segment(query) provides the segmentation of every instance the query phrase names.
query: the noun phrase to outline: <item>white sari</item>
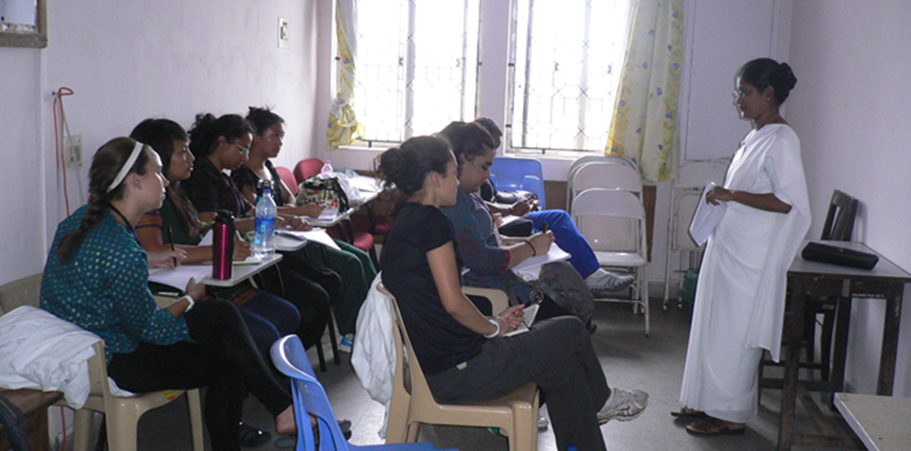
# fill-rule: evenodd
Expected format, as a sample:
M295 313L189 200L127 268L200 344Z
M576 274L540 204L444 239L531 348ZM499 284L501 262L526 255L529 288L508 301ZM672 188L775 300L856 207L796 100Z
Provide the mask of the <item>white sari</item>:
M809 227L811 218L798 138L789 126L782 124L768 124L759 130L750 131L735 154L727 173L724 188L756 194L771 193L793 208L786 214L768 212L730 201L724 217L713 235L709 238L699 276L680 399L685 406L704 411L712 417L739 423L747 422L757 415L758 364L764 348L769 350L774 360L779 359L786 290L786 273Z

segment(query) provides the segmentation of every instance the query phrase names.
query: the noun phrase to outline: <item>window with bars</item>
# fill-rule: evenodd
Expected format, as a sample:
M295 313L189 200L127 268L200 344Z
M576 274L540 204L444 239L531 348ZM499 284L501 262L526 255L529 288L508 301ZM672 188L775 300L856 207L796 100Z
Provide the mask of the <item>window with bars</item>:
M364 124L367 140L396 143L413 136L437 132L451 121L474 119L477 82L479 0L371 0L358 2L358 49L354 107L360 123Z
M479 20L480 0L371 0L358 2L358 43L357 72L353 105L360 123L364 124L367 143L383 145L399 143L412 136L437 132L453 120L472 120L478 111L477 78L485 76L478 65L480 26L509 27L513 32L501 53L509 55L510 69L502 85L508 86L508 112L504 110L506 141L512 149L542 153L551 150L602 151L606 144L625 47L630 0L495 0L511 2L509 18Z
M512 148L543 152L550 150L602 151L606 145L626 43L629 0L517 0L512 26L515 32L510 75L511 125L507 130L507 139Z

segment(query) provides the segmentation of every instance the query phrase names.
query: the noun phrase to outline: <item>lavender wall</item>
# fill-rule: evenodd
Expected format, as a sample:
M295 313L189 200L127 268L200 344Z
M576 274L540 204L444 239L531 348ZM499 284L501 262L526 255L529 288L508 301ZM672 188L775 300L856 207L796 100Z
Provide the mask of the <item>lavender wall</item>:
M0 284L41 270L50 235L65 212L54 170L53 92L63 85L74 89L75 95L64 99L71 133L82 135L87 160L82 170L68 172L71 210L84 201L91 155L106 139L128 134L134 125L146 117L169 117L189 127L196 113L208 111L218 115L232 112L243 113L249 105L271 105L288 121L285 147L277 162L288 165L310 155L313 144L313 126L316 115L316 3L287 0L164 0L155 2L87 1L50 2L48 9L49 45L45 50L0 48L0 150L8 169L0 184L5 214L0 220L0 232L7 242L0 258ZM277 48L278 17L291 21L291 50Z
M907 176L911 155L907 150L907 115L911 86L903 78L911 69L907 49L911 44L911 32L905 20L911 16L911 2L878 2L873 9L868 3L845 0L802 0L794 2L791 36L790 61L800 81L789 100L788 118L795 126L801 141L814 222L809 236L819 236L831 191L837 188L860 200L861 205L855 239L866 243L903 268L911 270L911 240L906 232L911 206ZM882 301L858 301L854 303L850 336L847 382L853 390L865 393L875 392L884 308ZM911 361L909 354L911 319L911 303L904 310L895 389L897 395L911 396Z

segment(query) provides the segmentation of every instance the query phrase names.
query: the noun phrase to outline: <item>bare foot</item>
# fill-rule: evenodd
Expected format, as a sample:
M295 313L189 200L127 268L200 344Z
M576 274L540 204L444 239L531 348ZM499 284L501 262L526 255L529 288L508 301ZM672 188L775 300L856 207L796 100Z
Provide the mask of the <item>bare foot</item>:
M281 435L292 435L297 433L293 405L290 405L287 409L280 413L276 418L276 431ZM311 423L313 420L311 416Z

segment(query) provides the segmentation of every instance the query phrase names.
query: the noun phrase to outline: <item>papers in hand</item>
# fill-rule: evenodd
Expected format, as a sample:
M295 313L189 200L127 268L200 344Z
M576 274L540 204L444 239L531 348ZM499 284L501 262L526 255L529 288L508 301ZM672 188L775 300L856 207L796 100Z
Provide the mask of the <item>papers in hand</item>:
M523 323L518 326L514 331L504 334L505 337L511 336L523 333L529 331L529 325L533 324L535 318L539 309L540 304L534 304L523 309L524 316Z
M541 266L545 264L569 259L572 255L562 250L556 243L552 243L547 254L537 256L529 258L518 264L511 269L515 274L524 280L528 281L535 280L539 277Z
M716 205L706 202L707 193L715 187L715 183L709 183L705 188L699 202L692 221L689 227L690 234L695 243L701 247L714 232L724 215L727 207L727 202L720 202Z

